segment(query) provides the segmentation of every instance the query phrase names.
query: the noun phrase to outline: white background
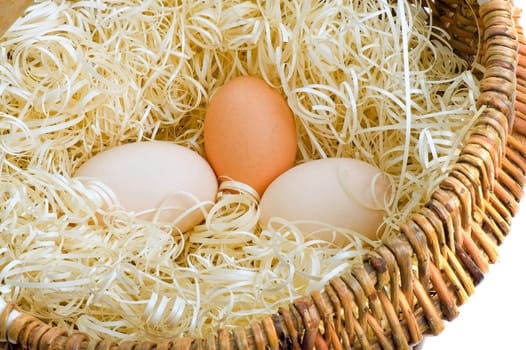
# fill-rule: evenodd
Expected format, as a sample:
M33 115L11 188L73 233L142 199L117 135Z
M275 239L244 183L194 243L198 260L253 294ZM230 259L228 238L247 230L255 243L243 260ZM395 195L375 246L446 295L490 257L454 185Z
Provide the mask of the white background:
M451 322L447 322L444 332L435 337L427 337L424 343L423 350L440 350L444 349L453 350L526 350L526 241L526 194L521 203L521 208L514 219L512 225L512 229L499 250L500 260L495 264L490 266L490 270L483 281L476 288L475 292L466 303L459 308L460 313L458 317Z
M507 349L526 350L526 215L526 194L521 203L521 209L514 219L512 225L512 229L499 250L500 259L498 263L492 265L484 280L476 289L475 294L471 296L467 303L460 307L460 315L451 322L446 323L446 328L439 336L426 338L423 350L465 350L494 350ZM515 4L522 8L526 11L526 0L515 0ZM526 18L523 18L522 25L526 28Z

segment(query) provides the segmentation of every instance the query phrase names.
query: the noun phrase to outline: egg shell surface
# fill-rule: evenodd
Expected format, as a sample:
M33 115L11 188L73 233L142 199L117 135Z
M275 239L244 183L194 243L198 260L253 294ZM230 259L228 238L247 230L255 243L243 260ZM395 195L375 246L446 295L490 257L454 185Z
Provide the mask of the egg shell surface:
M278 91L259 78L245 76L235 78L229 81L218 90L212 98L207 108L204 124L204 141L207 158L219 179L230 179L244 183L252 187L261 195L269 184L279 175L293 166L296 154L296 135L293 115L284 98Z
M177 228L184 232L200 222L204 219L204 213L212 206L218 187L217 180L213 171L205 159L195 152L185 147L169 142L151 142L147 141L127 144L111 148L96 155L84 163L76 172L74 176L93 178L101 181L113 191L118 200L115 204L128 211L136 212L140 219L170 223L174 222ZM195 206L200 207L190 211L182 216L184 212ZM160 209L157 214L154 209Z
M297 226L306 237L331 241L341 246L345 243L345 237L340 236L320 230L323 226L317 222L351 230L372 239L377 239L376 233L382 222L385 212L386 194L390 186L390 181L379 169L365 162L359 160L346 158L326 158L307 162L292 168L280 176L268 186L260 202L261 224L265 227L271 218L276 217L282 218L292 222L298 221ZM317 229L321 234L316 234Z

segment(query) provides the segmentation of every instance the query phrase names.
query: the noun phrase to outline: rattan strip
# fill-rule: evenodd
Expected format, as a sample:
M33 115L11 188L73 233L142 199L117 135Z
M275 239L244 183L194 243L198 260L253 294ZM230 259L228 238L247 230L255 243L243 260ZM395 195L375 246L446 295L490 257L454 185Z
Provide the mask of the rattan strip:
M511 23L513 7L510 1L493 0L478 11L485 30L483 35L485 75L481 85L482 96L478 104L487 108L473 128L472 136L451 174L440 186L427 206L416 212L401 228L401 234L388 240L380 247L366 256L363 264L332 280L323 291L298 299L291 305L245 328L238 328L231 331L222 329L204 339L181 338L159 343L102 341L90 346L88 337L81 333L68 334L62 329L50 326L23 312L7 324L14 305L8 305L0 317L0 348L19 348L37 350L82 350L92 348L96 350L261 349L347 349L406 349L422 340L424 334L439 334L444 327L443 319L452 320L458 313L458 306L467 299L488 269L488 264L497 260L497 246L508 232L511 219L517 211L526 172L526 149L523 138L526 133L526 45L521 31L518 39ZM475 55L477 25L471 15L476 5L452 0L438 1L429 3L436 16L449 26L453 46L465 55ZM513 125L514 135L508 135Z

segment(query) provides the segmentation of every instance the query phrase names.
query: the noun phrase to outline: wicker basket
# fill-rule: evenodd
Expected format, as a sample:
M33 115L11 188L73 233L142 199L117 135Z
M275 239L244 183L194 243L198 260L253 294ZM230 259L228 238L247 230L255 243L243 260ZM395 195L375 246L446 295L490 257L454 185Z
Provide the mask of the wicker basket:
M0 317L0 349L15 348L47 350L81 350L94 346L98 350L269 349L409 349L420 343L425 335L438 335L444 327L444 320L453 320L457 315L459 306L465 302L488 271L489 264L497 261L497 248L509 231L511 220L517 211L526 172L526 42L517 23L518 11L510 0L492 0L479 7L476 0L429 0L428 5L437 21L451 34L451 44L459 54L486 67L480 86L481 94L477 104L487 107L472 129L471 135L451 173L440 185L426 205L414 211L410 220L402 225L400 234L386 240L381 246L367 254L362 265L356 266L328 283L323 290L297 299L291 305L263 318L247 327L230 330L221 329L204 339L178 338L168 342L125 342L120 344L107 340L93 344L84 333L69 333L63 329L51 326L21 311L14 311L16 305L7 305ZM30 1L12 1L13 6L26 6Z

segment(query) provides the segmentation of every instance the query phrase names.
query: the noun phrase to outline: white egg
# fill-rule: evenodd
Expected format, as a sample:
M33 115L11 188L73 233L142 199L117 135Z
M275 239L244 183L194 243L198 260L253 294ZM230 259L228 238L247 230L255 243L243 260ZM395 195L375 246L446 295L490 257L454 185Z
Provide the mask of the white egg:
M206 212L213 204L218 186L215 174L205 159L195 152L182 146L169 142L136 142L112 148L98 154L90 159L79 168L74 176L99 180L113 191L118 201L117 205L128 211L135 212L141 219L172 223L183 232L191 228L203 220Z
M351 230L372 239L377 239L376 234L382 222L385 213L388 191L390 184L389 178L377 168L360 160L344 158L329 158L306 162L296 166L284 173L271 183L263 195L260 204L261 217L260 221L265 227L272 218L281 218L293 222L297 222L297 226L306 237L329 240L339 245L345 244L343 236L332 237L332 233L325 233L321 236L310 237L312 233L323 227L321 223Z

